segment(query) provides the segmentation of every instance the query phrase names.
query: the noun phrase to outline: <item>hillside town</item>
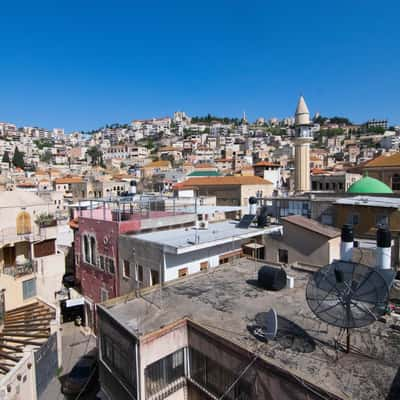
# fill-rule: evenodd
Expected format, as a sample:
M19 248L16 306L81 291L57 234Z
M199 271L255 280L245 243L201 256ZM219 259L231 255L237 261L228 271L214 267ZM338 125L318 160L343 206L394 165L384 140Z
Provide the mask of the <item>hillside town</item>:
M171 115L111 124L91 131L67 132L60 128L18 127L10 122L0 122L0 319L0 394L2 399L58 399L63 395L75 399L183 399L215 400L312 399L400 399L400 280L400 127L373 114L369 120L356 123L343 116L322 116L301 96L293 101L293 115L283 119L261 117L251 122L246 117L190 116L180 110ZM371 286L368 291L380 296L386 289L385 300L368 313L375 317L369 324L345 326L338 319L318 319L318 315L336 307L331 297L351 269L351 285L340 296L341 305L367 281L355 268L363 268L382 282L379 290ZM333 264L338 285L322 299L331 303L314 307L309 292L314 276ZM354 319L361 318L365 306L357 304Z

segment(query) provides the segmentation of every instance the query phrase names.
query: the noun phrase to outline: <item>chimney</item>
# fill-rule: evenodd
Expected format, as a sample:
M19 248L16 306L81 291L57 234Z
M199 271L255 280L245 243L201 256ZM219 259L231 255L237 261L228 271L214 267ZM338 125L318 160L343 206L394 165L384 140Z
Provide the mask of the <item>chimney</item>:
M376 253L376 268L382 270L386 270L391 269L391 239L392 241L391 233L389 229L385 227L379 227L377 230L376 241L377 246Z
M257 198L255 197L250 197L248 201L249 201L249 214L252 215L256 215L257 211Z
M341 237L341 251L340 256L341 260L349 262L352 260L354 237L352 225L346 224L342 226Z
M136 193L136 181L132 180L130 182L130 189L129 191L131 195L137 194Z

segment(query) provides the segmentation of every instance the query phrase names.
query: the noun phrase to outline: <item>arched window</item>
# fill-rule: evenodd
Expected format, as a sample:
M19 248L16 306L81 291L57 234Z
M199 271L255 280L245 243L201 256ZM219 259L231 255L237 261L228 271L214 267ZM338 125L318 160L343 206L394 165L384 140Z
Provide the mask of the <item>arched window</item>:
M21 211L17 216L16 221L17 234L19 235L24 234L28 234L32 232L31 222L31 218L29 213L25 211Z
M84 235L83 236L83 243L84 261L89 264L96 265L96 256L97 252L96 245L96 241L95 237L86 234Z
M394 174L392 177L392 190L397 191L399 191L400 189L400 175L398 174Z
M91 257L91 264L95 265L96 263L96 241L94 237L90 237Z
M89 242L89 238L87 235L83 235L83 242L84 254L84 258L85 262L90 263L90 253Z

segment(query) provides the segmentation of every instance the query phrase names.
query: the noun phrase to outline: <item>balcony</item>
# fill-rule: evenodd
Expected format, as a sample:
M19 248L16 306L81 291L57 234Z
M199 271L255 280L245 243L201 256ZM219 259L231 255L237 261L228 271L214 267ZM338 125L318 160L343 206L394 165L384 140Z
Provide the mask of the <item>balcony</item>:
M29 260L28 261L14 265L7 265L3 267L3 273L12 277L16 278L36 272L37 268L37 264L35 261Z
M10 243L14 243L26 241L27 242L31 242L41 240L43 240L43 235L44 234L35 232L19 234L17 231L16 227L12 227L8 228L5 228L0 230L0 245L4 245Z

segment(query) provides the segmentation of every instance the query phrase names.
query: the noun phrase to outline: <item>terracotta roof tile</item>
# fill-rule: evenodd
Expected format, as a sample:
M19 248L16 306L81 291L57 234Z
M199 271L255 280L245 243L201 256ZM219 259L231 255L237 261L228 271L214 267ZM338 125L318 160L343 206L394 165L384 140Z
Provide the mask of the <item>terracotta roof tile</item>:
M269 167L267 166L276 167L280 167L280 164L279 163L275 163L267 161L261 161L253 165L256 167L261 166L259 167L264 166Z
M63 178L59 178L55 179L55 183L58 184L67 184L78 183L82 183L83 181L84 180L80 177L65 177Z
M390 156L382 155L366 163L365 168L384 167L400 167L400 152L399 152Z

